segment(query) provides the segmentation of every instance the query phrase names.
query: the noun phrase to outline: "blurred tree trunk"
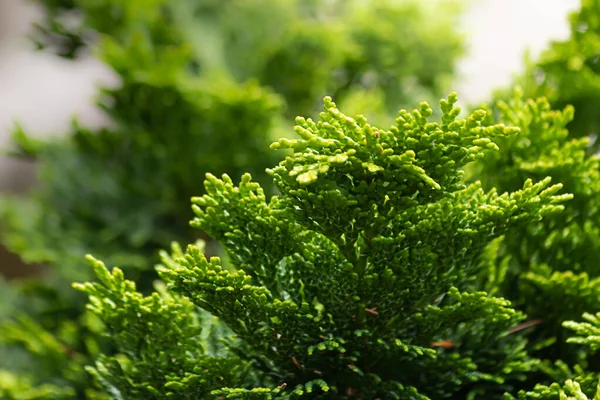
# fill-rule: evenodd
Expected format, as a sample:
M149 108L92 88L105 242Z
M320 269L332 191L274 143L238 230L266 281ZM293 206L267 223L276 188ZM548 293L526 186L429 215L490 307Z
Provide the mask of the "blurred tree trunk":
M35 163L31 161L0 156L0 193L25 194L36 184L35 174ZM37 274L42 272L43 268L38 265L29 265L25 264L15 255L9 252L4 248L0 246L0 274L4 275L7 279L13 279Z

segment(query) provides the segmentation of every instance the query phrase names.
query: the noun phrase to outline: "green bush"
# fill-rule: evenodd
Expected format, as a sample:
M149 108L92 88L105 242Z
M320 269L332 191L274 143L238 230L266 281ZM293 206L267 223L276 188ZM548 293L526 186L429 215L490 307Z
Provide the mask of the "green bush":
M40 1L47 14L33 35L38 46L67 58L78 58L85 52L93 52L115 72L121 82L99 90L98 104L110 121L104 128L91 129L74 121L72 129L60 138L47 142L34 140L21 129L14 130L14 156L34 159L38 167L40 184L26 197L2 197L0 201L2 243L26 262L48 264L48 274L15 284L0 326L0 339L7 347L0 349L2 398L102 398L82 369L101 352L110 356L119 349L103 336L104 327L92 313L84 312L85 296L70 289L70 282L93 280L93 271L83 260L88 252L127 268L128 277L137 281L141 293L151 292L157 276L151 266L159 261L158 251L174 240L184 243L209 238L200 231L190 229L187 222L193 215L187 206L191 196L204 194L199 177L208 172L238 176L249 171L269 196L276 190L264 171L284 156L268 150L269 143L282 136L294 137L288 123L297 115L315 115L324 94L331 94L349 110L359 110L379 121L393 121L393 112L421 98L434 99L445 91L454 71L454 63L463 50L462 39L454 25L459 8L449 1L440 1L435 15L418 1L382 1L373 6L360 1L202 0L127 0ZM221 252L214 242L206 242L209 255ZM50 396L49 385L59 389Z
M455 95L441 102L441 123L431 122L432 109L425 103L412 113L401 111L395 125L387 131L368 125L364 117L347 118L328 97L319 121L298 117L295 130L300 139L280 139L271 148L292 151L270 174L280 193L271 198L245 174L237 187L228 176L207 175L205 195L193 198L195 218L191 224L223 243L230 263L224 267L217 257L206 258L201 246L191 245L184 251L175 244L171 255L165 253L157 270L166 287L145 298L118 268L110 271L100 262L90 258L101 283L75 284L90 297L89 309L102 320L116 352L96 357L95 365L88 368L96 383L115 398L122 398L359 399L493 398L515 399L584 399L600 397L598 246L597 216L599 159L594 144L596 114L584 106L581 115L576 113L580 101L592 108L597 89L579 80L593 81L597 33L592 29L600 19L598 2L583 0L580 12L571 17L577 27L567 45L554 44L537 67L547 80L502 94L504 99L459 121ZM575 57L563 49L586 52L580 70L556 60ZM140 337L147 347L139 349ZM554 53L555 63L546 62Z
M260 185L246 173L237 187L226 174L221 179L209 174L205 183L206 194L193 200L196 217L191 223L222 243L229 256L231 268L224 268L217 257L206 259L198 245L189 245L184 253L176 244L171 255L165 254L157 270L167 287L146 297L117 268L111 272L100 262L90 258L101 282L75 285L90 296L89 309L103 321L105 331L117 350L113 355L100 355L88 370L112 398L144 399L153 398L341 399L364 398L501 398L504 392L516 390L523 381L540 370L541 361L527 351L528 342L519 328L526 315L512 308L509 301L475 290L480 256L492 240L515 229L521 229L559 214L572 195L557 193L563 185L549 185L550 177L537 182L527 179L520 190L500 195L495 189L484 191L479 183L464 185L461 167L499 149L493 140L516 136L518 129L497 125L486 125L486 112L479 109L465 119L458 119L455 94L441 101L441 122L430 122L432 110L426 102L413 112L401 111L395 125L388 131L369 125L364 117L351 118L341 113L328 97L318 122L298 117L295 130L300 139L281 139L270 146L274 149L291 149L292 154L269 172L281 194L267 199Z
M247 173L236 187L230 178L207 175L205 195L191 199L196 217L191 223L222 243L232 264L225 268L217 257L206 258L201 243L163 253L157 271L166 286L145 297L118 267L110 271L101 262L89 257L101 282L74 285L90 297L89 309L103 322L105 334L115 346L115 354L99 355L88 371L112 398L348 399L359 398L437 399L453 398L585 399L600 396L597 354L600 311L594 315L598 284L580 269L592 272L594 265L582 245L589 249L593 231L578 230L579 217L591 218L595 202L584 196L592 196L598 158L587 153L587 139L569 139L565 127L573 117L572 108L554 112L545 99L524 100L518 91L511 102L498 104L499 116L481 109L459 121L455 95L441 102L441 123L431 121L432 109L425 103L412 112L401 111L395 125L387 131L369 125L361 115L353 119L341 113L328 97L318 122L298 117L295 130L300 139L280 139L270 147L293 152L269 172L280 193L269 199ZM492 179L465 184L462 168L474 161L479 177ZM558 176L574 194L558 194L563 184L548 185ZM513 187L523 178L520 188L503 192L485 186ZM511 126L493 124L494 117Z
M102 103L114 125L96 132L78 126L66 140L40 144L19 131L14 135L21 155L37 157L44 172L41 188L28 201L5 199L5 242L25 259L52 264L46 282L7 287L0 306L1 316L19 311L0 327L0 337L7 344L0 356L14 362L0 373L0 394L7 399L65 398L110 399L583 399L600 398L600 230L600 157L597 152L600 2L585 0L571 18L571 38L553 44L510 88L498 93L490 104L461 118L455 93L441 101L438 113L425 102L412 112L402 110L387 130L393 110L442 90L460 46L449 18L428 16L418 3L244 0L202 2L84 1L48 3L49 18L40 29L45 41L67 57L77 57L77 49L93 45L122 78L121 88L104 89ZM70 7L82 11L82 25L68 25L62 20ZM84 252L128 269L109 268L89 255L90 269L80 264ZM185 224L190 196L194 216L190 228ZM314 103L327 92L336 98L326 97L321 114ZM74 279L80 295L65 288ZM293 132L286 121L298 114ZM195 185L205 175L204 188Z

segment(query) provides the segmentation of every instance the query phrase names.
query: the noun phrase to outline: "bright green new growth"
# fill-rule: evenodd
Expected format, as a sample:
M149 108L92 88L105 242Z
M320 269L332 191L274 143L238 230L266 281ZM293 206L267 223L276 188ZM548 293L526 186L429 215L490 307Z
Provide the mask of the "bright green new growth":
M101 318L119 354L114 356L100 356L96 361L95 367L87 369L111 398L146 398L163 394L176 398L185 398L187 393L194 393L195 398L203 398L222 383L231 381L232 377L242 377L249 374L243 364L235 359L222 359L209 356L210 347L204 345L200 327L200 318L194 311L193 304L184 298L155 293L146 297L137 292L133 282L124 280L122 270L114 269L111 274L102 263L89 258L102 284L95 283L75 286L91 295L88 309Z
M570 195L555 195L562 185L549 186L549 178L536 183L528 179L521 190L510 193L485 192L479 184L464 185L461 167L498 147L491 141L517 132L502 125L484 126L485 112L479 111L459 120L455 93L441 102L442 122L430 122L431 108L425 103L412 112L401 111L395 125L386 131L369 125L364 117L351 118L341 113L328 97L319 121L298 118L298 140L280 140L271 147L292 149L292 153L270 172L281 194L267 200L261 187L245 174L237 187L227 175L220 179L208 174L204 196L193 199L196 217L191 225L202 229L225 246L233 269L224 269L217 257L206 259L200 248L191 244L184 254L176 247L172 258L164 254L162 265L157 269L171 295L142 297L117 269L110 273L98 262L92 261L103 284L76 285L90 295L90 309L102 319L119 354L100 358L92 373L113 398L201 398L210 392L216 398L283 399L304 397L317 399L390 398L432 399L480 395L498 399L537 364L524 352L525 340L512 330L526 317L511 308L508 301L470 290L479 265L476 259L487 244L511 228L531 223L559 212ZM218 356L204 350L198 339L198 317L192 304L211 314L229 329L220 332L227 339ZM456 344L447 348L438 344L445 341ZM239 372L247 366L253 374Z
M568 343L582 344L586 345L595 353L600 347L600 318L599 320L600 313L593 315L585 312L582 317L588 322L578 323L569 320L563 324L566 328L574 330L580 336L569 338Z
M28 379L17 374L13 374L7 371L0 371L0 394L1 398L6 398L18 400L42 400L51 398L57 400L65 400L73 398L74 392L70 387L62 388L56 385L46 384L35 386Z
M589 391L585 391L577 381L567 380L563 386L555 383L549 386L539 385L531 392L523 392L518 395L518 400L555 400L596 400L600 398L600 384L591 392L593 397L588 397ZM506 399L515 399L511 396L507 396Z

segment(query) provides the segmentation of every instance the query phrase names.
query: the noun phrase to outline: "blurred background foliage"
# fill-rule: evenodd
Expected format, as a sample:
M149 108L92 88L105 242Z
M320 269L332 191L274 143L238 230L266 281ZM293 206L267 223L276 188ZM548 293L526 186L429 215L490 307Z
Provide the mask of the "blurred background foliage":
M593 141L592 146L597 150L599 145L596 139L600 131L600 115L598 111L600 100L600 0L581 0L580 9L569 15L570 36L565 40L551 42L547 49L535 60L527 55L525 72L519 75L509 87L500 89L493 96L495 101L510 99L514 86L521 87L525 97L534 98L543 96L547 98L553 108L561 109L568 105L575 107L575 116L568 126L569 132L576 137L592 136Z

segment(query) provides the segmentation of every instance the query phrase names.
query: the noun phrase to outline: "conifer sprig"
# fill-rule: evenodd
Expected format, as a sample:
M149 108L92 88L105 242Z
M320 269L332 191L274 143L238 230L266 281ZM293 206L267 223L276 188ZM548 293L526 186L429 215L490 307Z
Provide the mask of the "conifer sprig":
M237 187L230 178L207 175L205 195L193 199L196 217L191 224L219 240L228 252L230 266L224 267L219 257L206 258L198 245L189 245L184 253L176 245L172 257L163 252L163 264L157 269L172 297L165 301L156 294L144 298L124 281L118 269L110 273L100 264L93 262L105 285L90 284L78 287L91 295L91 309L112 327L109 334L127 358L150 367L148 374L160 373L162 378L131 373L102 357L94 370L98 380L124 387L123 374L134 385L126 390L166 395L175 387L185 390L206 390L182 383L187 374L196 374L184 360L217 365L194 378L204 382L223 382L211 394L228 398L376 398L380 396L422 399L448 397L463 392L501 394L494 384L509 387L537 365L524 350L524 339L513 331L526 318L505 300L468 290L479 265L475 260L488 242L513 228L560 212L571 195L558 195L561 184L550 186L550 178L538 182L526 181L522 189L512 193L485 192L479 184L464 185L461 167L498 147L490 139L516 133L515 128L482 125L486 112L480 111L459 120L455 94L441 101L442 122L430 122L431 108L425 103L411 113L402 110L396 124L388 131L369 125L364 117L351 118L341 113L328 97L319 121L298 118L299 140L280 140L271 147L292 149L292 153L270 172L281 194L268 200L260 186L246 173ZM207 355L195 343L197 325L192 304L218 318L237 340L228 342L225 359ZM254 372L254 383L217 371L232 354ZM179 362L172 364L159 356L176 343ZM130 319L120 312L143 315L138 325L120 326L118 322ZM141 335L147 339L150 352L130 347ZM166 325L176 328L155 337ZM445 341L452 346L435 345Z

